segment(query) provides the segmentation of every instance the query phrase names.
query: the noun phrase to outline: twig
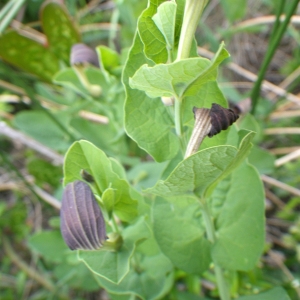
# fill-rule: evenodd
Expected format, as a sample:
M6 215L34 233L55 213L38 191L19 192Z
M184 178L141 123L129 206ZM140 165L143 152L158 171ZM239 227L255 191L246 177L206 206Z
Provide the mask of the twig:
M8 182L6 183L1 183L0 186L0 192L3 191L12 190L16 190L18 189L18 185L16 183L12 182Z
M300 127L280 127L276 128L269 128L264 130L264 134L269 135L286 134L300 134Z
M262 89L265 91L271 91L277 94L277 96L284 97L288 100L300 106L300 97L297 96L291 93L289 93L285 90L265 80L264 80L262 84ZM229 69L236 73L253 82L257 81L258 76L253 73L241 67L235 63L231 62L225 65L228 69ZM198 51L199 55L206 57L211 59L212 58L214 54L204 48L198 47Z
M273 24L275 21L277 16L271 15L268 16L258 17L244 21L233 26L231 30L235 30L233 31L239 30L243 30L253 26L262 25ZM294 15L293 17L292 15L290 22L293 24L300 24L300 16ZM285 19L285 15L281 15L280 17L280 21L283 22Z
M31 102L30 98L26 96L26 92L21 88L8 82L1 80L0 81L0 86L1 86L25 97L22 99L14 95L10 95L11 99L14 101L22 101L27 104ZM100 123L106 124L109 122L108 117L97 114L95 114L91 112L84 111L80 111L79 114L82 118ZM54 107L55 108L59 109L63 107L63 105L55 104L49 99L46 98L39 95L35 95L35 98L41 102L43 106L43 107L50 108ZM2 95L0 99L0 103L3 99L3 101L7 101L7 95Z
M281 219L273 218L267 218L266 221L267 225L268 225L284 228L288 228L294 223L286 221Z
M62 156L56 152L33 139L18 131L10 127L4 122L0 122L0 134L4 135L13 140L20 142L30 148L33 149L46 157L51 160L54 164L61 165L63 164L63 156Z
M295 103L287 101L284 102L277 107L276 112L289 110L290 109L298 109L298 105L295 105Z
M103 124L108 124L109 122L109 121L108 117L97 114L91 112L85 111L80 111L79 114L79 116L90 121L91 121Z
M289 85L291 85L300 75L300 66L295 70L281 82L278 86L284 89L287 89ZM270 92L271 95L267 95L268 98L272 100L274 99L276 95L274 93Z
M284 118L299 117L300 115L300 110L290 110L286 111L278 111L271 113L270 118L272 120L280 119Z
M28 180L26 181L30 184L32 188L39 197L46 202L59 210L60 210L61 206L61 202L48 193L43 190L37 186L33 184ZM6 183L1 183L0 186L0 191L14 190L18 190L22 189L23 186L22 183L8 182Z
M32 186L34 190L38 195L40 197L46 202L53 206L54 207L60 210L61 206L61 202L59 201L51 195L46 192L37 186L34 185Z
M295 146L291 147L284 147L278 148L268 149L269 152L275 155L281 155L288 154L295 151L300 149L300 147L298 146Z
M272 185L282 189L294 195L299 196L300 196L300 190L284 183L280 181L270 177L266 175L261 175L261 178L264 182Z
M285 203L277 196L268 189L266 187L265 190L266 198L270 200L277 206L281 209L283 209L285 207Z
M18 103L22 100L21 99L19 96L11 94L3 94L5 95L0 95L0 102L5 103ZM29 104L29 101L22 101L25 102L27 104ZM27 99L29 98L25 99L23 100L29 100Z
M29 26L27 26L20 22L16 20L13 20L11 23L11 27L15 29L21 35L35 41L40 44L44 46L47 45L47 37L42 33L41 32L34 29Z
M229 88L233 87L243 89L241 88L246 89L251 89L253 87L253 83L251 82L220 82L219 85L220 87Z
M275 161L275 166L277 167L283 165L288 162L292 160L296 159L300 157L300 149L297 150L284 156L280 158Z
M285 89L294 81L300 76L300 66L298 67L288 76L283 80L279 86Z
M23 96L24 96L24 100L22 100L26 103L30 103L30 99L27 95L25 90L24 89L5 81L1 80L0 81L0 86L4 88L5 89L7 89ZM45 107L51 107L60 108L61 106L57 104L55 104L50 100L42 96L38 95L35 94L35 98ZM49 102L51 102L51 106L50 104Z
M294 284L298 281L286 266L284 263L284 256L280 254L276 251L272 250L271 249L268 253L270 257L283 272L291 283L293 288L294 288L299 298L300 298L300 289L299 284Z
M40 284L48 290L52 292L54 294L56 290L54 285L41 274L40 274L34 269L27 265L17 254L13 249L10 243L6 237L3 237L2 242L3 240L3 246L5 251L7 255L11 260L13 262L23 271L31 278L38 282Z

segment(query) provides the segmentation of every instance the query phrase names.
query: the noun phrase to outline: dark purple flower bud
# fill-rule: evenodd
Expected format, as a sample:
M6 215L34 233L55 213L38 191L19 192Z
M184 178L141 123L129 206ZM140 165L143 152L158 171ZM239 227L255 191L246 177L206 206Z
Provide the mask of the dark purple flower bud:
M60 211L61 223L61 230L64 240L71 250L81 249L88 250L97 250L102 246L106 239L106 233L105 222L99 206L88 184L81 181L76 181L71 183L67 184L63 194L61 212Z
M208 137L211 137L217 134L223 130L225 130L235 122L239 117L240 116L231 109L228 109L221 106L215 103L213 103L209 113L210 115L212 128L208 134Z
M84 44L78 43L80 44L75 44L72 46L70 60L70 64L73 65L79 64L88 63L97 67L99 67L99 63L97 54L95 50L91 48Z

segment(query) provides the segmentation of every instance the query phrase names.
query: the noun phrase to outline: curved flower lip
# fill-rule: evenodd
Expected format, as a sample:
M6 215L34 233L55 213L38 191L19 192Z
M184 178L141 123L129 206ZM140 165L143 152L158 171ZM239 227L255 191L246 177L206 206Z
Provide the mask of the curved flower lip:
M86 250L96 250L103 246L106 239L106 233L105 222L99 206L88 184L81 181L77 181L67 184L63 194L61 212L60 211L61 223L61 230L64 240L71 250L75 250L79 249Z

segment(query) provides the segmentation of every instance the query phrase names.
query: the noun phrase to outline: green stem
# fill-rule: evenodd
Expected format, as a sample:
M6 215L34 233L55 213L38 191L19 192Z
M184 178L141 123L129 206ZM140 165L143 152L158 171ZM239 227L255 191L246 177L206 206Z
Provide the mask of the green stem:
M194 37L195 32L201 15L208 0L186 0L184 15L183 20L180 37L178 48L177 59L178 60L184 59L189 57L191 47Z
M180 144L180 148L183 156L186 150L186 142L184 138L183 132L182 117L182 108L181 110L182 103L182 99L180 98L175 98L175 127L176 133L179 139Z
M281 0L280 5L278 7L276 14L276 18L275 22L273 26L272 32L270 38L270 40L273 40L276 35L278 29L280 25L280 20L281 14L282 14L284 10L285 0Z
M175 101L175 128L177 136L181 138L182 136L182 123L181 112L181 108L182 100L178 98L176 98Z
M112 214L111 221L111 225L113 232L121 234L120 233L120 231L115 219L113 215Z
M180 60L185 59L189 57L191 48L195 33L199 20L204 8L208 1L209 0L186 0L183 21L180 36L177 55L176 61ZM177 136L179 137L182 150L184 154L186 146L183 139L182 130L183 125L182 124L182 111L181 113L182 99L180 98L175 100L175 128Z
M251 93L252 105L252 114L254 114L258 100L260 92L261 85L268 67L271 61L280 42L282 37L285 32L290 20L296 9L298 5L299 0L294 0L290 7L290 10L288 11L282 24L279 27L279 20L275 21L274 29L271 35L272 39L271 40L266 54L259 72L257 81L256 81ZM280 17L280 13L277 14L277 19ZM279 9L283 9L283 5L281 5Z
M223 300L230 300L230 295L229 291L228 286L224 277L223 271L221 267L216 264L214 264L214 268L216 276L217 283L219 291L220 297Z
M212 244L216 243L217 239L216 237L215 230L211 214L208 206L205 199L201 199L200 201L202 209L202 213L205 225L208 238L208 239ZM230 295L229 291L228 286L225 279L222 268L216 264L214 261L214 266L216 277L218 287L220 295L221 300L230 300Z

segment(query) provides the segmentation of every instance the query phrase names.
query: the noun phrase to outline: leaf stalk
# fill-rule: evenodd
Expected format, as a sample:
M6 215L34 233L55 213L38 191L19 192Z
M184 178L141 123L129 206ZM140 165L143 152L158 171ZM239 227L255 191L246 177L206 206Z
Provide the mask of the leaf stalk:
M182 100L178 98L176 98L175 101L175 128L177 136L180 138L182 137L182 125L181 110Z
M196 29L201 15L208 0L186 0L182 26L180 36L178 49L177 56L176 60L178 61L182 59L188 58L190 53L191 47ZM182 134L182 114L181 109L182 99L175 99L175 128L177 136L179 137L182 145L183 145Z
M200 200L202 211L202 213L206 229L208 240L213 244L215 244L217 240L216 235L215 228L213 222L212 216L209 208L207 204L206 199L202 198ZM230 300L230 295L227 283L225 279L224 274L222 269L218 264L214 262L214 268L216 276L217 284L220 295L221 300Z
M205 7L208 1L209 0L186 0L184 15L183 20L180 37L177 56L177 60L185 59L189 57L191 47L194 37L195 32L200 18Z

